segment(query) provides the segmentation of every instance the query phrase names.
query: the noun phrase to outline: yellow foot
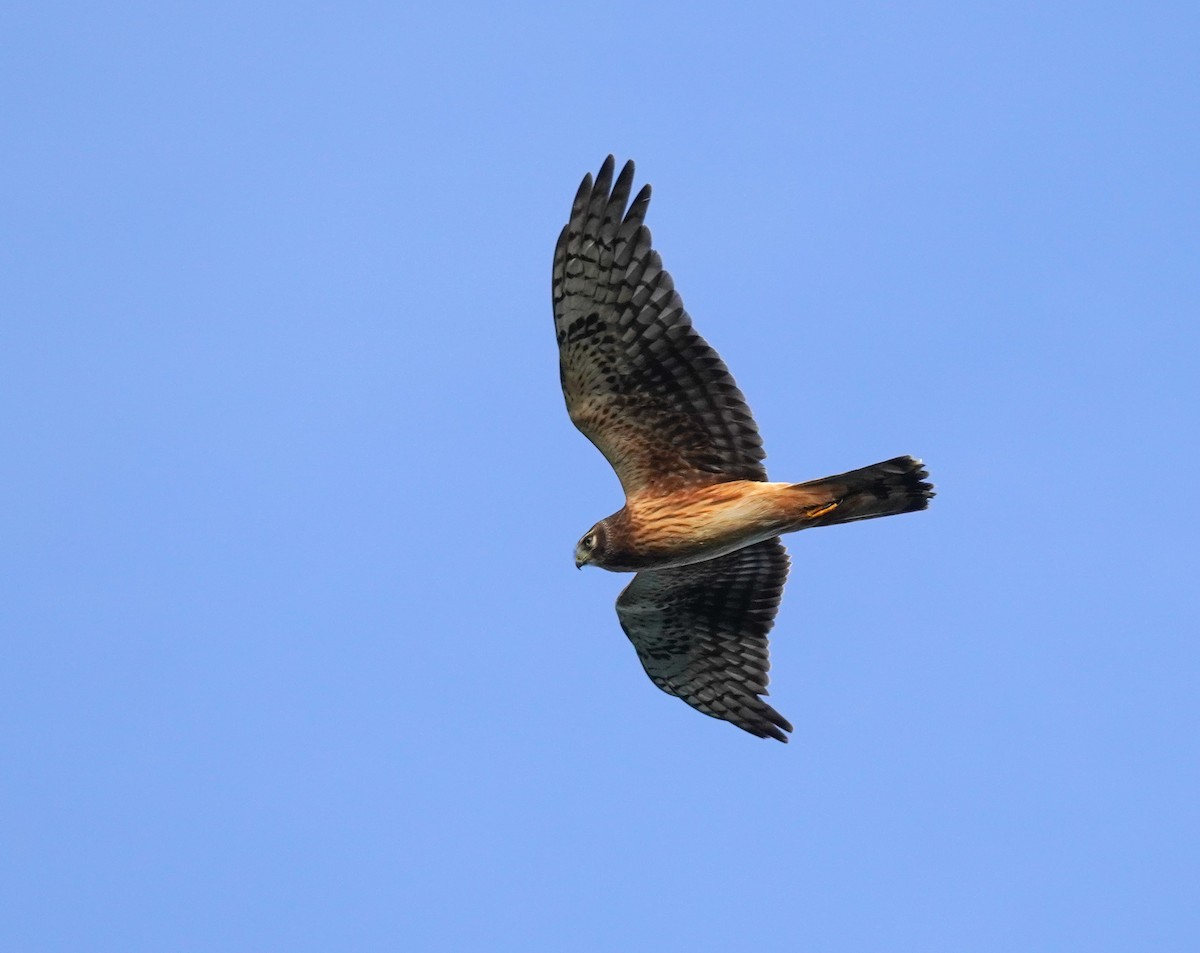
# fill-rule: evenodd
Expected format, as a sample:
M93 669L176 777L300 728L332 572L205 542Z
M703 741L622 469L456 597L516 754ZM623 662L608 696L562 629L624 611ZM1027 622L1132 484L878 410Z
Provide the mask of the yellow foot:
M810 519L815 519L827 514L836 509L839 504L837 501L810 510L805 516Z

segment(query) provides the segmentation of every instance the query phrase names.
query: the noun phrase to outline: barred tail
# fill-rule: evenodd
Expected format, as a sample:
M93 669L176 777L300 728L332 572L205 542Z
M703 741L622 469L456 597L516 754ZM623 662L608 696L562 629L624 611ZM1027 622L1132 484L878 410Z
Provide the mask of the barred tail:
M934 493L932 485L926 481L928 474L921 461L909 456L903 456L835 476L793 485L790 489L802 494L804 510L801 524L795 528L830 525L898 514L926 509Z

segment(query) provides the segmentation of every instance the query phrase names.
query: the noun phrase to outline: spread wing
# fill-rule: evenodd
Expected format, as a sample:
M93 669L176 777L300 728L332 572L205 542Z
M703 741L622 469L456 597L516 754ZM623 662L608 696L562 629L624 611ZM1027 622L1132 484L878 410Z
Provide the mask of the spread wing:
M706 714L727 721L759 737L771 737L786 742L793 725L758 696L767 692L769 662L767 636L776 616L790 562L780 539L774 538L709 561L679 568L639 572L617 600L617 613L623 629L632 642L649 677L661 689Z
M641 492L665 493L681 487L737 480L766 480L761 439L744 398L717 353L696 333L644 224L651 188L645 185L627 209L635 165L628 161L613 185L614 157L607 157L594 184L590 174L583 180L554 254L552 293L563 389L570 418L612 464L628 496Z

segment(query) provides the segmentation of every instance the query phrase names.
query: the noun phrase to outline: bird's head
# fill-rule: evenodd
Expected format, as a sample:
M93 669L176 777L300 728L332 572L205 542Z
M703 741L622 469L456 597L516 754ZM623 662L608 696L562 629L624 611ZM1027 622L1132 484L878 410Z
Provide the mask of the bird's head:
M593 526L578 542L575 549L575 561L576 567L581 569L585 564L592 563L602 566L605 549L605 531L604 520Z

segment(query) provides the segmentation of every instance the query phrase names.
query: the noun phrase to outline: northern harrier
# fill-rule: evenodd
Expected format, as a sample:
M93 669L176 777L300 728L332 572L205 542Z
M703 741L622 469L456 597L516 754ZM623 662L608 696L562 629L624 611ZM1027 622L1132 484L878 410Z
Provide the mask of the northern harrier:
M921 461L906 455L836 476L797 484L767 482L761 438L743 396L716 352L696 333L644 223L652 190L646 184L627 207L635 166L628 161L613 184L614 159L609 155L596 178L585 176L555 250L552 291L562 387L571 420L612 464L627 496L624 508L594 525L576 545L575 562L637 575L616 601L617 616L653 683L697 709L756 735L786 741L791 724L759 696L767 694L768 634L777 612L790 562L778 535L798 530L925 509L933 493Z

